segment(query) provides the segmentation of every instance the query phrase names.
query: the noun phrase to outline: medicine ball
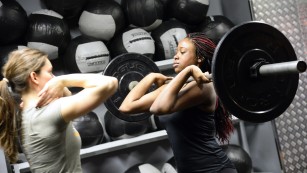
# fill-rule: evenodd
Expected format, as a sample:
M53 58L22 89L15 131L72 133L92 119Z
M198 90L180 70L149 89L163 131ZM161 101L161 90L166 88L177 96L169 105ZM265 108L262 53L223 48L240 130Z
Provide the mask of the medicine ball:
M108 41L116 35L120 31L125 28L126 23L124 13L119 3L118 3L113 0L91 0L85 7L79 19L79 28L82 34L99 39L104 41Z
M67 48L63 60L64 58L64 64L68 73L81 73L102 72L110 61L110 56L109 51L104 42L93 38L82 35L81 35L72 39L69 44Z
M167 162L163 164L161 171L161 173L177 173L177 168L176 164L175 159L174 157L171 157Z
M43 2L46 6L47 8L56 12L62 15L69 25L74 26L76 26L78 23L79 18L84 7L87 1L88 0L43 0Z
M1 46L0 53L0 68L1 70L3 66L4 66L8 59L8 56L11 51L17 50L22 47L14 44L11 45L3 46ZM4 78L3 77L2 73L0 73L0 79Z
M204 22L203 22L198 26L196 30L204 33L210 38L217 44L218 44L219 40L233 27L235 26L231 20L224 16L220 15L216 15L212 16L207 16Z
M169 15L179 20L180 21L190 25L197 25L204 21L205 17L207 16L207 12L209 7L209 0L201 0L203 1L195 0L172 0L169 6Z
M163 126L160 121L158 116L152 115L149 117L149 121L151 126L151 130L154 131L165 130L164 124Z
M0 57L1 67L7 62L8 58L8 56L10 53L11 52L15 50L21 49L21 48L25 47L25 46L13 44L9 45L3 46L1 46L0 53Z
M236 168L238 173L251 173L252 171L252 162L251 158L247 152L241 147L237 145L231 144L227 145L221 145L222 149L223 149L229 158Z
M68 25L61 15L51 10L44 9L31 13L29 16L29 24L26 39L28 47L38 49L48 54L50 60L56 59L63 54L71 38L69 29Z
M79 133L81 138L82 144L82 148L86 148L100 144L104 142L105 141L104 130L102 125L100 122L98 117L96 113L92 112L89 112L89 113L83 116L77 118L72 121L75 128Z
M105 126L106 133L107 133L111 140L115 140L131 138L134 137L139 136L146 133L150 127L149 121L145 120L136 122L128 122L120 119L113 115L111 112L107 111L104 116Z
M186 37L189 32L187 25L177 20L170 20L163 22L161 25L151 32L151 35L155 42L155 53L153 59L154 61L158 61L168 59L173 59L173 58L176 53L178 42L182 39Z
M139 163L141 164L137 164L131 167L123 173L161 173L156 167L151 164L147 163Z
M141 28L126 28L125 30L118 34L109 42L108 47L110 51L111 55L112 59L113 58L124 53L128 53L132 52L135 53L139 53L146 56L151 59L152 59L155 52L155 45L154 41L149 32Z
M121 2L125 15L127 18L129 24L134 27L137 27L145 29L146 31L150 31L154 29L162 23L164 14L164 7L163 3L159 0L122 0Z
M173 0L159 0L164 4L162 5L167 6L169 3L170 2Z
M0 45L6 45L14 43L18 44L23 42L24 40L24 36L26 32L28 23L28 17L25 10L22 7L17 1L7 0L1 0L0 3Z

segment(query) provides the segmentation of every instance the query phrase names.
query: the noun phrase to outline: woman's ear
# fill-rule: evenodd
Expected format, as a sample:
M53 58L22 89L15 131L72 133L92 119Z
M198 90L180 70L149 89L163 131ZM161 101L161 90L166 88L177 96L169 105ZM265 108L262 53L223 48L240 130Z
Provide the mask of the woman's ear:
M31 72L30 75L30 79L33 83L38 84L39 82L38 83L38 78L37 73L33 72Z

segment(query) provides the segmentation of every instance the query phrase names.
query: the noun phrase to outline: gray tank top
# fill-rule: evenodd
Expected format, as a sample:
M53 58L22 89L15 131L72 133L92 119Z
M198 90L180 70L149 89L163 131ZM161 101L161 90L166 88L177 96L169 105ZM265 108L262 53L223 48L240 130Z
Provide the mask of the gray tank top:
M71 122L67 123L64 120L60 112L61 103L61 99L59 99L46 106L38 109L34 107L27 109L22 112L22 146L25 155L29 163L31 172L36 173L54 172L55 173L82 173L80 157L81 139L79 134L73 126Z

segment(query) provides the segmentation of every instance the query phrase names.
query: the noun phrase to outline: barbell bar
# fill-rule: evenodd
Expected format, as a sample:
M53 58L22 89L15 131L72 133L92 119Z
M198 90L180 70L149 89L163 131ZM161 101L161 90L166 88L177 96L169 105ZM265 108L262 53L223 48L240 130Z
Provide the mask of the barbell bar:
M290 62L284 62L280 63L268 64L261 65L261 63L257 63L250 67L250 77L257 78L257 77L274 75L293 74L302 73L306 71L307 65L305 61L292 61ZM212 81L212 74L209 74L205 76ZM188 82L189 82L195 79L190 77L187 81Z

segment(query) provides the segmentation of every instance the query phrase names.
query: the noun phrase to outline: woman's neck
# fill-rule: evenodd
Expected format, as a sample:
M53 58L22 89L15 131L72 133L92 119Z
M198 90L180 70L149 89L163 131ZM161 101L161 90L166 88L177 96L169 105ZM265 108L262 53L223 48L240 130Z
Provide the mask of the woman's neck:
M26 93L22 94L22 109L26 109L30 107L36 106L37 103L39 99L38 94L39 93L33 92L28 92L30 93Z

